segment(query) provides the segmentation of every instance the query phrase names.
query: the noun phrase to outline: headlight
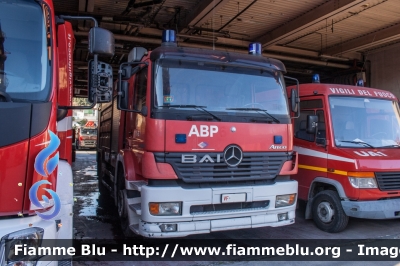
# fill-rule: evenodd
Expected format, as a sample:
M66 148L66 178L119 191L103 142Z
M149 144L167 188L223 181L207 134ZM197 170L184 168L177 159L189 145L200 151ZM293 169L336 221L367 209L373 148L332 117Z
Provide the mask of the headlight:
M376 184L375 174L372 172L348 172L348 176L350 184L355 188L377 188L377 182Z
M293 205L296 199L296 194L289 194L287 195L280 195L276 196L275 208L284 207L288 206Z
M170 202L168 203L151 203L149 204L149 208L150 214L158 216L174 216L181 215L181 202Z
M20 245L20 246L28 249L32 247L36 249L41 246L44 232L42 228L33 227L15 232L4 236L1 240L0 245L0 265L4 265L9 266L13 265L26 266L32 266L36 265L38 257L34 256L24 255L24 252L16 250L16 245Z

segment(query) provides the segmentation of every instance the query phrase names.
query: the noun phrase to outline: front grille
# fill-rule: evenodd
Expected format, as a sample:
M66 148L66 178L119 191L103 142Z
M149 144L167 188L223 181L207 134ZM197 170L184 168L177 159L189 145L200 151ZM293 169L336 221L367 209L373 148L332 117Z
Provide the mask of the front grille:
M375 173L379 189L382 191L395 190L400 190L400 172L378 172L376 173Z
M226 164L221 153L186 153L184 154L196 155L196 163L182 163L182 153L155 154L157 162L165 162L171 164L178 176L178 178L188 183L214 182L237 181L264 180L273 179L280 173L283 163L291 158L290 154L283 152L272 152L268 153L243 153L243 160L237 167L231 167ZM198 162L207 155L215 162L210 162L210 160L205 160L201 163ZM218 158L220 158L220 162L218 162Z
M193 215L216 214L223 213L237 212L244 211L258 210L263 209L268 209L270 201L268 200L266 201L247 202L231 203L218 204L200 205L195 205L190 207L190 214Z

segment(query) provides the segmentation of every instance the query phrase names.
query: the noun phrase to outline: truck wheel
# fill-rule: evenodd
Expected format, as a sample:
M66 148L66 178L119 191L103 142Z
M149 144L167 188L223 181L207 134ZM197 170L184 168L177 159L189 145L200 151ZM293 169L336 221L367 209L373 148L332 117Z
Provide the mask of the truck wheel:
M118 182L117 201L117 209L120 219L121 228L123 233L125 237L130 238L134 237L135 235L133 231L129 228L129 219L126 210L127 206L125 206L125 186L123 182L122 183L123 173L121 178L120 169L119 167L118 174Z
M103 181L104 176L103 176L104 174L102 170L102 160L101 156L98 156L97 161L97 169L98 183L99 193L104 195L107 194L108 190L105 186L102 181Z
M347 225L349 217L345 213L342 208L340 199L336 191L329 190L325 190L318 193L314 198L312 204L312 211L313 219L317 227L322 230L331 233L335 233L343 231Z

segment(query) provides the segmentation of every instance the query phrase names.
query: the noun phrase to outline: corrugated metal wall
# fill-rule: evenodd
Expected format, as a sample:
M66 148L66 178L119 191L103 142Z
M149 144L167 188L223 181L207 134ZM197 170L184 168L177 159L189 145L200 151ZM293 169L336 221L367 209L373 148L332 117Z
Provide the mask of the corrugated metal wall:
M372 52L367 55L367 60L371 60L371 87L390 91L394 93L400 99L400 44L396 44L391 46Z

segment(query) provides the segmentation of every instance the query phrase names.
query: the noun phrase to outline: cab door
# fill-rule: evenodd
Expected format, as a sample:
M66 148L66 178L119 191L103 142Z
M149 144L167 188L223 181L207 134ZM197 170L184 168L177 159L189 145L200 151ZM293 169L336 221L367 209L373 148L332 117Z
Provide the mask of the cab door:
M136 112L126 112L126 121L125 132L127 148L133 152L136 175L141 176L142 174L142 170L141 163L143 154L145 149L146 117L142 112L143 108L147 106L147 100L148 74L149 69L146 65L136 72L136 73L132 80L130 80L133 84L133 95L132 99L129 99L130 103L130 109Z
M298 152L299 158L298 174L291 177L299 182L299 198L303 200L308 200L308 195L310 186L313 180L318 177L327 177L327 161L328 155L327 136L330 135L326 133L326 115L324 111L324 98L321 96L316 96L312 97L301 97L300 108L300 117L294 121L294 150ZM318 115L318 131L312 134L306 132L307 124L307 117L311 115Z

